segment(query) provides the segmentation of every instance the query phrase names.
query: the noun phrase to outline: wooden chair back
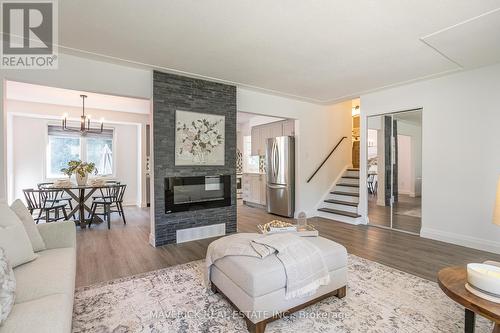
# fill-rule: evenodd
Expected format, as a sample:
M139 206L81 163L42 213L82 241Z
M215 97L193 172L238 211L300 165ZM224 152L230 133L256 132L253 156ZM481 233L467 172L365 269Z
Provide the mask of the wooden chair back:
M115 186L121 185L119 181L106 181L106 185L108 185L107 187L101 188L99 190L101 194L102 197L113 198L116 196L115 191L116 191Z
M122 202L126 187L126 185L117 185L115 186L111 186L107 188L109 195L110 193L109 198L110 198L112 202Z
M117 186L118 188L116 201L122 203L123 201L124 193L125 195L126 185L124 184L122 185Z
M23 191L27 204L29 210L32 210L52 207L56 204L58 196L63 191L56 189L24 189ZM47 202L49 204L47 207Z

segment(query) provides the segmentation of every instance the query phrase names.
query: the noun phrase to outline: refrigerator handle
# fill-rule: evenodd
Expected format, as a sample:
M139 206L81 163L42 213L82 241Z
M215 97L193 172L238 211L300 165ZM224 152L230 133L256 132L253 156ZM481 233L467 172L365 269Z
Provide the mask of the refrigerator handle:
M276 160L275 165L276 163L275 172L276 172L275 179L278 177L280 164L280 154L278 145L276 142L276 153L275 151Z
M270 170L269 170L274 177L274 167L275 169L274 162L274 157L275 147L275 143L273 140L270 155L269 162L270 160L271 165L269 166Z

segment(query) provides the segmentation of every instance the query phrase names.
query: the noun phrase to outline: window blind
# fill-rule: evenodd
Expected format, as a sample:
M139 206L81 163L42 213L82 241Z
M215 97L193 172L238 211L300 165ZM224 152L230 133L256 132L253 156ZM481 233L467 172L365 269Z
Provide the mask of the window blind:
M48 125L48 135L50 136L75 137L79 137L82 135L78 132L66 131L64 131L60 125ZM90 138L92 138L113 139L113 129L103 129L103 133L86 133L85 137ZM67 127L71 129L79 130L79 128L77 127Z

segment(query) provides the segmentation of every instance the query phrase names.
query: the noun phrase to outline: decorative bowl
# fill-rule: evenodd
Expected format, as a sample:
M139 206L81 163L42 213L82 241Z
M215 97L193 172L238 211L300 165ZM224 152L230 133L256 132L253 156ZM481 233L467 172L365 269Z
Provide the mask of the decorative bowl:
M467 280L469 284L475 288L485 292L500 296L500 267L495 266L486 264L476 263L467 264Z

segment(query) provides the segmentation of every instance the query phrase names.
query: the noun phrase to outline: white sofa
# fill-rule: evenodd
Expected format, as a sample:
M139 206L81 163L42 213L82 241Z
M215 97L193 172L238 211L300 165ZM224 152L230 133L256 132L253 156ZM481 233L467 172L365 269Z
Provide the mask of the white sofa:
M37 259L14 268L14 272L17 284L15 304L7 319L0 327L0 333L14 332L19 333L29 332L46 333L71 333L76 269L76 239L75 224L71 222L54 222L36 225L46 245L46 250L37 252Z

